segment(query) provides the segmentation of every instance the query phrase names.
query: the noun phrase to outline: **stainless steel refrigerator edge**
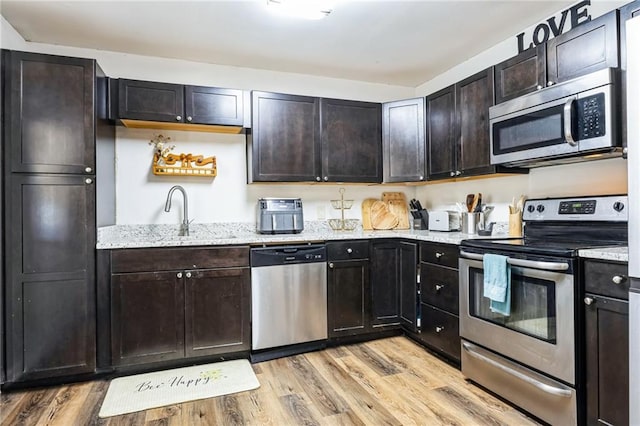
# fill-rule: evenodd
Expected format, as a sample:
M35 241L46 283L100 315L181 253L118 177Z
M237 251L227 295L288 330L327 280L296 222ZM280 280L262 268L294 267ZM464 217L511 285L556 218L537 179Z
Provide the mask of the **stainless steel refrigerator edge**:
M640 395L640 52L640 16L626 22L627 36L627 50L628 54L626 75L627 81L627 122L628 170L629 220L629 273L631 286L629 297L629 385L630 405L629 419L630 425L640 425L640 404L631 402Z

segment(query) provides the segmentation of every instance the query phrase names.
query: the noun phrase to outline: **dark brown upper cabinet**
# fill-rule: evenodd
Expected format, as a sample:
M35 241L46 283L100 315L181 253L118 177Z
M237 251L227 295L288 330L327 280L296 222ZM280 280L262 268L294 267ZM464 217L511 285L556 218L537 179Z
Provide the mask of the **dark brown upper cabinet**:
M614 10L600 17L581 24L567 32L504 61L495 66L496 103L501 103L525 94L605 68L617 68L620 63L618 55L618 11ZM627 14L633 13L633 4L625 6L625 12L619 12ZM624 52L623 46L620 53Z
M547 42L547 85L559 83L605 68L617 68L619 64L618 39L618 11L614 10L600 17L579 25L571 30L552 39Z
M130 124L125 120L134 120L154 122L179 123L228 126L242 126L244 121L243 112L243 92L239 90L199 86L194 86L144 81L120 79L118 83L119 87L118 96L118 116L126 125Z
M426 164L425 97L398 101L383 104L382 127L383 161L383 182L420 182L426 180L427 175Z
M494 103L494 95L493 68L491 67L427 97L427 144L428 178L432 180L496 173L496 167L490 165L489 109Z
M618 31L618 11L614 10L600 17L584 23L542 44L527 50L495 66L495 102L500 103L537 90L593 72L606 68L615 68L619 66ZM620 14L632 12L633 6L627 5L624 13L621 8ZM622 46L620 54L624 51Z
M96 63L92 60L13 51L3 51L5 72L4 109L6 113L4 123L4 137L7 153L5 157L8 172L43 173L95 174L95 109L94 102Z
M546 86L546 44L542 44L535 47L524 51L514 57L495 65L494 69L495 81L495 103L498 104L531 92L541 89Z
M377 103L332 99L320 99L322 156L322 182L357 182L378 183L382 181L381 124L381 104Z
M381 105L376 103L349 101L253 91L252 96L252 131L248 136L249 182L380 182L382 177L381 156Z
M247 135L249 166L249 181L262 182L282 182L315 181L321 174L319 98L253 91L252 96L252 132Z

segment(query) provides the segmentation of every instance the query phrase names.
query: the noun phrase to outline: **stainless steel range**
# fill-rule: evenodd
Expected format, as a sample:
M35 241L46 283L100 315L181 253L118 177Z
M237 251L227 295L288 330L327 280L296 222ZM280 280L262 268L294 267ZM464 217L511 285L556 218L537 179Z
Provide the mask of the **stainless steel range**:
M602 246L627 245L627 196L600 196L556 199L534 199L526 201L523 214L525 225L524 238L479 240L466 240L461 243L460 262L460 334L462 338L462 371L467 377L501 396L546 422L565 425L581 423L584 388L582 360L578 355L583 344L582 329L582 281L578 259L578 249ZM496 266L486 263L485 254L505 255L510 288L507 294L511 306L497 308L490 299L484 297L484 289L486 270Z

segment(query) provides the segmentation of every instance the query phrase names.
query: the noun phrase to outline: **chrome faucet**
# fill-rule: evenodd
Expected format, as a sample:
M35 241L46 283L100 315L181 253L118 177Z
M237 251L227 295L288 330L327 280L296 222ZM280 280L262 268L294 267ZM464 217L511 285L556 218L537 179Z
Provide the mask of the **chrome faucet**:
M173 193L177 188L182 194L184 199L183 208L183 221L181 225L179 236L189 236L189 226L190 222L188 218L188 199L187 194L184 188L179 185L175 185L169 190L165 205L164 211L169 212L171 208L171 202Z

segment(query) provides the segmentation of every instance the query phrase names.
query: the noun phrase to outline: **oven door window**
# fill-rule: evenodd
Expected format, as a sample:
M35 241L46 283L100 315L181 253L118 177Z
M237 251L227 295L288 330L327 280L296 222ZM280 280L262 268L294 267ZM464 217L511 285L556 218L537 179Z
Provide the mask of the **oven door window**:
M469 311L470 315L509 329L525 334L550 343L556 344L556 301L555 282L527 276L518 272L517 268L512 268L511 287L511 306L510 315L506 316L491 311L489 299L483 296L483 269L470 268L469 299Z
M552 107L532 112L506 120L494 123L492 126L493 138L493 153L496 155L555 145L560 145L566 143L563 134L564 125L563 110L564 104L559 104Z

